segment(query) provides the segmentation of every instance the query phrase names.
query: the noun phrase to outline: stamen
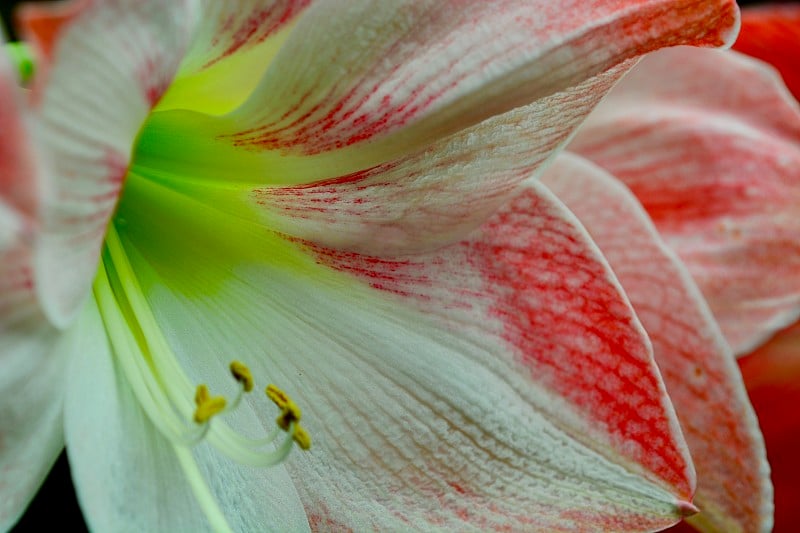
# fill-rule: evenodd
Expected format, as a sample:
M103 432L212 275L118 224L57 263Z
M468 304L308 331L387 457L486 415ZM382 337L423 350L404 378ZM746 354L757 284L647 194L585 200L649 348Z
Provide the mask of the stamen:
M296 424L292 433L293 439L298 445L302 450L309 450L311 446L311 439L309 435L303 427L298 424Z
M242 384L245 392L251 392L254 386L254 381L251 373L248 367L240 361L235 360L230 363L230 370L234 378Z
M299 425L301 410L287 394L272 384L265 389L267 394L280 410L276 427L266 436L256 439L244 436L230 427L221 416L237 407L244 393L254 390L254 380L249 368L240 361L230 362L231 376L239 385L236 397L229 403L224 396L212 396L206 384L193 385L180 364L152 311L129 260L113 222L108 228L102 264L94 283L94 294L117 359L140 404L152 422L172 444L178 455L192 488L210 520L224 530L225 519L217 507L203 478L193 461L190 447L204 440L235 461L245 465L265 467L276 465L285 460L294 446L307 450L312 443L308 433ZM263 450L264 446L273 443L282 431L288 432L274 450Z
M306 450L310 449L311 443L310 437L306 431L299 423L302 416L301 410L289 396L275 385L269 384L265 391L267 395L282 411L276 420L277 425L285 431L290 432L293 439L301 449Z
M225 398L221 396L211 397L208 388L205 384L201 384L197 388L195 396L196 409L194 413L193 420L199 424L203 424L209 421L211 417L222 412L225 408L227 403Z
M271 383L265 390L267 395L282 411L276 420L279 427L285 431L288 431L291 423L300 421L302 415L300 409L290 397L283 391Z

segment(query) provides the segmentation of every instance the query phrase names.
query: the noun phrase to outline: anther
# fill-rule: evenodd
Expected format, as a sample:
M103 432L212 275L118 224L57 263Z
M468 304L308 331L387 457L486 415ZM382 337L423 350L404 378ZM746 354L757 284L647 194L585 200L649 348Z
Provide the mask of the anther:
M270 384L265 391L268 397L281 409L281 413L276 420L279 427L287 432L292 422L300 422L302 414L300 409L290 397L283 391L274 385Z
M302 450L308 450L311 445L311 439L307 432L299 423L303 414L300 409L290 397L283 391L274 385L271 384L266 387L266 394L278 407L282 411L276 420L277 425L284 431L291 431L292 438Z
M311 438L303 427L296 423L292 435L294 441L301 449L306 450L310 449L311 445Z
M251 392L254 386L254 381L251 373L248 367L242 362L234 360L230 364L230 370L235 380L241 383L245 392Z
M226 401L224 397L220 396L212 397L209 392L208 387L204 384L200 384L197 388L195 396L196 409L194 413L193 419L196 423L201 424L208 422L210 418L224 410L226 405Z

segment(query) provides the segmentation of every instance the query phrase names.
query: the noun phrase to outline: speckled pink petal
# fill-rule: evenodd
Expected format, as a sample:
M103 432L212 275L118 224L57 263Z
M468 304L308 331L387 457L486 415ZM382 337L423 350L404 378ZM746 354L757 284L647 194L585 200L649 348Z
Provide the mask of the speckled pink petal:
M589 119L570 147L624 181L646 208L666 242L678 253L703 292L735 353L743 353L767 339L776 330L794 321L800 313L800 217L796 216L800 205L800 107L769 67L736 53L689 49L659 51L641 62Z
M515 197L464 240L428 254L370 255L323 246L310 240L285 240L178 193L173 196L186 217L179 226L167 223L178 209L154 211L145 200L161 190L140 188L141 202L123 204L128 218L147 211L151 216L125 228L125 243L147 297L176 354L197 379L222 381L233 344L257 374L280 384L302 403L304 423L314 438L314 449L287 462L314 528L346 530L448 530L637 531L663 528L693 511L694 470L644 332L607 264L575 218L542 185L528 181ZM184 234L183 223L190 223L203 240L173 238Z
M627 188L601 169L580 157L564 153L545 174L542 180L581 220L616 274L653 344L655 357L676 410L697 471L698 482L694 502L702 512L688 520L703 531L769 531L772 523L772 489L763 440L734 358L698 289L683 265L661 239L645 211Z

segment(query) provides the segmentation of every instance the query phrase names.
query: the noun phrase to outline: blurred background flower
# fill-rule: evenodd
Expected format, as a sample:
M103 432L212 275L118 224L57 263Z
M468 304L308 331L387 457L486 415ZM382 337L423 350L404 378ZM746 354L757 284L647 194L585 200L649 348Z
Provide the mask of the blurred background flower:
M740 358L739 363L753 406L757 413L767 447L775 493L775 533L800 531L800 457L796 451L800 442L800 418L796 407L800 401L800 321L774 336L769 342ZM739 51L769 62L779 70L787 85L796 98L800 99L800 2L774 2L754 7L743 20L742 33L734 48Z

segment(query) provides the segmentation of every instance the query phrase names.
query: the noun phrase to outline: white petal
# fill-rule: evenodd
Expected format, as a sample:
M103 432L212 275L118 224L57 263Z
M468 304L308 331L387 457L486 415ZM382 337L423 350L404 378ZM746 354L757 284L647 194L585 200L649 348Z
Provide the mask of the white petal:
M40 486L64 445L62 422L62 400L66 383L64 379L67 357L63 345L69 339L60 339L61 333L49 324L31 299L15 302L13 317L4 312L0 318L0 471L2 475L0 486L0 530L5 531L17 521ZM9 303L2 291L4 283L0 278L0 306Z
M85 2L62 23L52 52L52 65L43 75L32 97L36 100L37 137L49 171L42 211L43 229L35 265L38 290L46 313L59 327L68 324L87 296L96 269L102 240L122 187L138 131L147 115L169 85L190 39L191 2L120 0L116 2Z
M158 432L143 412L123 374L117 367L101 319L94 302L89 301L76 327L81 328L80 341L69 369L69 385L65 407L65 424L68 454L79 499L88 523L93 531L208 531L209 527L180 466L172 444ZM194 451L194 457L234 532L276 530L300 531L307 528L304 512L284 469L252 470L232 464L206 445L200 445Z

